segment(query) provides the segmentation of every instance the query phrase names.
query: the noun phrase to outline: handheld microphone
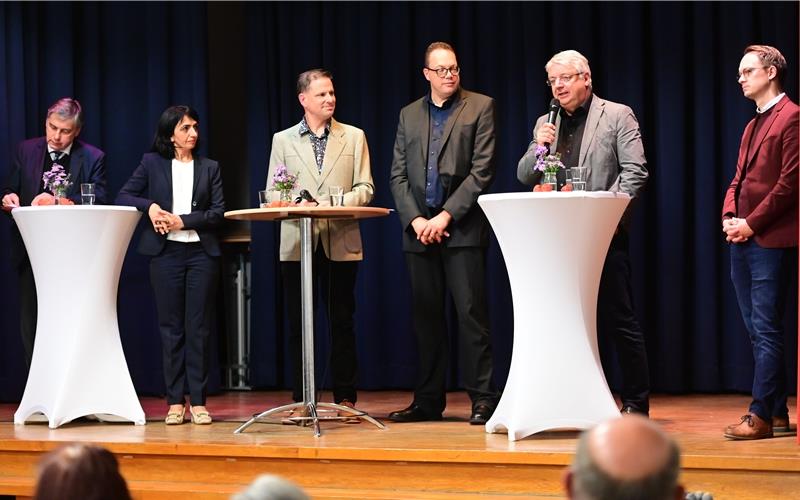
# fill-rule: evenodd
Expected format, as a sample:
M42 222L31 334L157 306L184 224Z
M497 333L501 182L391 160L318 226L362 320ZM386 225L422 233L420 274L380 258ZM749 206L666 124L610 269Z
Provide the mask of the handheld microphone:
M547 123L555 124L558 112L561 108L560 103L557 98L553 98L550 103L548 116L547 119ZM548 142L544 145L549 149L550 145Z
M295 202L298 203L302 200L313 202L318 204L317 200L312 196L308 190L304 189L299 192L299 196L296 198Z
M547 121L546 123L555 124L556 118L559 111L561 107L560 103L557 98L553 98L550 103L549 111Z

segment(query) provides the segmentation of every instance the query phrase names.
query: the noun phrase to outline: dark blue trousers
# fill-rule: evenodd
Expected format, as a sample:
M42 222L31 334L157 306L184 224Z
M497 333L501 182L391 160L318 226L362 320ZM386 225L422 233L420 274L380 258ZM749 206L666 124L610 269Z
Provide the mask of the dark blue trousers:
M783 417L788 416L784 344L783 319L788 291L790 260L797 258L796 248L762 248L752 238L748 242L731 245L731 277L736 293L741 313L752 344L754 363L754 377L752 391L752 400L749 411L768 421L774 416Z
M219 271L218 259L207 254L200 243L186 243L167 241L164 249L159 255L152 258L150 264L150 277L155 296L162 344L163 367L168 404L184 404L185 387L188 383L191 406L205 405L208 374L208 339L214 323L215 295Z

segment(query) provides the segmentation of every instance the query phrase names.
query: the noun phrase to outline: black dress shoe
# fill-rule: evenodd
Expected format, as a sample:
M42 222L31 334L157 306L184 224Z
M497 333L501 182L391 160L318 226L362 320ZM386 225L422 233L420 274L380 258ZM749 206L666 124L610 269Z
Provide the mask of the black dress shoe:
M492 415L494 410L486 404L477 404L473 409L469 421L470 425L483 425L489 420Z
M395 422L411 422L434 421L438 421L442 420L442 414L428 414L420 407L415 403L413 403L405 409L392 412L388 415L388 419Z
M624 405L622 409L621 408L621 413L623 416L631 414L637 414L644 417L649 418L649 412L640 410L630 405Z

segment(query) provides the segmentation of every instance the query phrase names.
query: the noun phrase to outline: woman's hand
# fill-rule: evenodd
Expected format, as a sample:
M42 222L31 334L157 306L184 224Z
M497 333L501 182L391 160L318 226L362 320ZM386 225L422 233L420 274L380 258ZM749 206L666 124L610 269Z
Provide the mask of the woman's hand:
M169 231L169 217L173 215L169 212L164 210L157 204L153 203L148 210L148 214L151 220L154 230L160 234L167 234Z

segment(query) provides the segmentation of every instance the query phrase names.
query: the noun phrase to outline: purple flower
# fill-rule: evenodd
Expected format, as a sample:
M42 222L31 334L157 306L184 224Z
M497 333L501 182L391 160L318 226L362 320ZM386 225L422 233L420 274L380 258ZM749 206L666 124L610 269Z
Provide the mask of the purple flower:
M273 188L277 190L292 190L294 187L297 179L297 175L291 174L288 171L287 167L283 164L276 165L276 169L272 181Z
M43 173L42 179L44 188L54 194L54 195L63 196L67 189L71 186L72 182L70 182L70 174L66 174L63 166L57 163L54 163L49 171Z

